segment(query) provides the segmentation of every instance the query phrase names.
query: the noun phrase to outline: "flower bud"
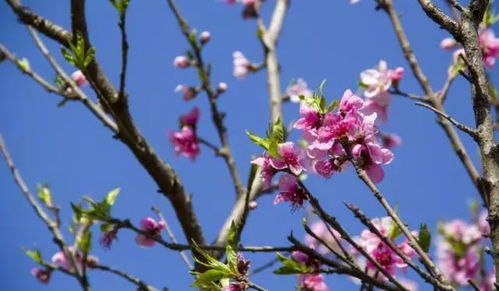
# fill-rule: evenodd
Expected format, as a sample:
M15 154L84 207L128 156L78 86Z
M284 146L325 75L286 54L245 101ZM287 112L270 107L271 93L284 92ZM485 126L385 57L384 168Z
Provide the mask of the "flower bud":
M218 93L222 93L226 91L228 89L228 85L224 82L220 82L218 85L217 89Z
M185 56L178 56L174 59L173 63L174 67L179 68L186 68L190 66L190 60Z
M202 45L206 44L211 38L211 35L209 31L203 31L200 35L199 39Z
M71 79L75 82L78 87L81 87L87 84L88 83L86 78L80 70L77 70L71 74Z

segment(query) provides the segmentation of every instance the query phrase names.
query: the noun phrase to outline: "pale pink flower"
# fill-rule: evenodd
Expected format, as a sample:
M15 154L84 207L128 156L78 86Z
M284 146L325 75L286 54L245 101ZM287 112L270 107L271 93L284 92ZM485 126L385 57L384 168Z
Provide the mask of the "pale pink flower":
M146 247L150 247L154 246L155 242L154 238L160 237L161 231L165 228L165 224L163 220L157 221L150 217L148 217L141 220L141 230L147 234L138 234L135 239L136 243L140 246Z
M381 122L386 122L388 118L388 104L381 106L377 101L372 98L368 98L364 103L364 107L363 105L362 111L364 114L369 115L375 113L377 114L377 116ZM390 96L388 95L387 95L385 92L385 96Z
M78 70L74 72L73 72L70 77L76 84L78 87L82 87L88 84L86 77L84 75L81 71L82 70Z
M288 174L283 174L279 181L279 187L280 193L276 196L274 200L274 205L283 202L290 202L293 210L302 207L304 201L307 199L303 191L299 186L296 177L292 175Z
M70 259L61 251L60 251L56 253L55 253L51 259L52 263L68 271L72 271L73 269ZM70 252L74 254L75 259L77 268L81 269L82 268L83 260L83 255L82 253L71 246L71 247L68 248ZM89 267L91 267L99 262L98 258L94 256L90 255L87 256L86 265Z
M190 59L185 56L176 56L173 62L174 67L179 68L186 68L190 66L191 64Z
M352 111L356 111L362 108L364 103L364 102L360 97L356 95L349 89L344 92L344 93L340 101L339 107L340 111L347 112Z
M198 140L196 135L192 128L188 126L183 126L180 132L169 131L170 142L172 143L176 155L182 155L193 160L197 157L200 151Z
M62 251L58 251L60 252L56 252L52 257L51 261L56 265L68 271L72 270L72 266L69 260Z
M382 60L379 63L377 68L369 69L362 72L360 76L362 84L368 87L366 89L364 92L364 95L369 98L374 97L382 92L387 91L390 86L392 81L390 71L388 68L386 61Z
M404 278L397 278L397 279L404 287L410 291L417 291L418 289L418 284L414 281Z
M183 127L184 126L189 126L193 128L195 128L197 123L199 119L200 111L199 113L199 108L196 106L188 113L180 116L180 121Z
M201 33L199 38L201 43L202 45L203 43L203 45L207 43L211 38L211 33L208 31L204 31L202 32Z
M233 54L233 63L234 67L233 72L234 77L238 78L239 79L245 79L247 75L248 75L250 71L251 65L250 61L245 57L243 53L239 51L235 51Z
M439 228L440 230L446 238L451 238L456 241L460 241L466 245L473 244L477 242L481 239L482 235L478 226L473 224L469 224L462 220L458 219L455 219L448 222L441 224Z
M483 279L479 287L479 290L482 291L496 291L495 284L496 283L495 268L492 268L492 269Z
M188 101L195 98L199 91L199 90L194 87L182 84L178 84L180 85L177 85L174 91L175 93L179 92L183 94L183 96L182 96L185 101Z
M303 79L299 78L288 86L286 90L286 94L290 99L291 102L297 103L301 101L300 96L308 97L312 97L313 91L309 88L308 88L307 84Z
M305 237L305 241L307 245L313 246L319 253L324 254L331 253L330 248L331 249L338 253L341 253L341 249L337 242L342 242L341 235L337 231L331 228L330 227L328 231L328 227L324 222L320 221L316 221L310 225L310 230L318 237L327 244L328 247L324 246L321 242L317 240L312 236L308 234Z
M301 149L292 142L286 142L278 145L277 151L280 157L278 158L270 158L270 162L271 166L278 170L288 169L295 175L301 174L305 167L306 161L302 154Z
M51 273L51 271L47 269L43 269L37 268L36 267L31 269L31 273L39 282L44 284L48 284L50 279Z
M304 274L299 276L300 284L302 288L302 289L299 290L316 291L328 291L329 289L325 282L324 283L324 278L322 274L318 273L311 273L309 274Z

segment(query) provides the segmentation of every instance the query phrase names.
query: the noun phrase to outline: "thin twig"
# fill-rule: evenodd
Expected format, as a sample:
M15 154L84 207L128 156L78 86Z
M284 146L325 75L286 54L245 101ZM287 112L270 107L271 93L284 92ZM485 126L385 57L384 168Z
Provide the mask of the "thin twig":
M37 201L33 194L30 191L16 167L9 153L1 134L0 135L0 150L9 168L16 183L28 202L34 210L36 214L47 226L52 234L54 242L69 260L72 267L75 271L75 275L81 286L84 290L90 290L90 287L88 283L83 277L82 270L78 267L74 253L69 248L65 242L62 234L56 223L52 220Z
M420 102L416 102L415 104L419 106L424 107L434 112L448 120L450 122L459 129L464 132L471 136L472 138L476 140L477 136L477 134L476 130L459 122L449 115L435 108L428 104Z
M242 196L246 192L241 180L236 164L229 145L226 128L223 121L225 114L219 110L217 102L218 95L211 85L210 80L209 68L205 66L202 54L202 47L195 38L191 36L192 31L189 27L187 22L180 12L174 1L175 0L167 0L168 6L173 13L183 34L188 42L194 54L195 60L194 65L196 68L201 82L201 86L208 97L213 123L214 124L220 141L222 146L219 150L219 154L224 160L229 170L235 189L237 195Z
M249 277L253 276L275 265L280 260L277 258L273 258L273 259L266 263L252 270L252 271L249 275Z
M352 211L357 218L373 233L379 238L387 245L408 265L414 270L427 282L433 285L437 288L441 289L445 289L447 287L443 285L430 274L426 272L417 265L396 246L393 241L389 239L378 230L367 216L356 206L352 204L345 203L348 209Z
M129 47L127 34L126 29L127 11L126 7L124 12L120 14L120 19L118 25L120 29L121 35L122 58L121 59L122 65L121 69L120 78L119 92L120 98L126 98L125 85L126 87L126 79L128 59L128 51Z
M98 264L99 265L92 266L92 268L115 274L123 278L128 281L137 286L139 291L151 291L158 290L142 280L127 273L109 266Z
M157 214L161 221L163 221L165 226L166 231L170 239L173 243L178 243L178 242L172 230L167 222L167 221L158 208L152 206L152 210ZM186 265L189 269L190 270L194 268L192 264L187 256L184 251L179 251L180 255L182 259Z

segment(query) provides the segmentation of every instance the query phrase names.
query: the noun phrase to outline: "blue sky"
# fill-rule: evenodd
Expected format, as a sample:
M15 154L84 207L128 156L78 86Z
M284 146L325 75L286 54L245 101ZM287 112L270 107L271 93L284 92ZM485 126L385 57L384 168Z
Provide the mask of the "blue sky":
M154 215L149 209L153 205L162 209L179 239L183 237L168 202L159 194L154 183L127 149L80 104L70 103L58 109L59 98L46 92L7 62L0 65L0 129L22 174L33 191L37 182L49 182L67 227L71 216L69 204L88 194L99 200L111 189L121 186L122 192L113 210L115 216L138 222L142 217ZM173 90L178 83L197 84L197 74L192 70L175 70L171 64L174 57L183 53L187 46L164 0L132 1L129 9L128 28L130 55L127 87L133 117L145 136L161 156L173 166L189 191L206 237L211 241L215 237L234 201L234 193L224 163L204 147L196 163L174 155L166 135L167 129L176 129L178 116L196 105L201 108L199 135L213 142L218 140L211 122L206 95L186 104ZM400 86L406 91L421 95L421 90L410 73L386 15L374 10L373 1L362 0L358 5L349 5L347 0L332 1L324 0L309 1L297 0L292 3L278 47L283 88L294 78L302 77L314 88L324 79L328 80L325 92L329 99L339 98L346 88L356 89L360 72L377 64L380 59L385 59L390 66L403 66L407 73ZM385 168L386 176L380 187L392 205L397 205L403 219L416 229L420 222L435 226L437 221L458 217L467 218L469 201L479 197L431 112L415 105L411 101L394 97L388 123L381 130L396 133L403 138L403 145L395 150L395 161ZM243 178L247 176L251 157L262 153L244 134L246 129L263 134L268 122L268 106L265 73L261 72L240 82L232 76L232 52L239 49L252 61L261 62L263 53L255 34L255 22L241 20L239 6L230 7L214 0L196 1L178 0L180 8L194 29L211 31L212 39L205 49L205 59L213 64L213 82L226 81L230 89L218 100L221 110L226 111L229 140ZM22 253L21 248L39 248L47 260L57 250L46 228L37 218L16 187L6 166L0 162L0 231L3 235L0 251L1 290L79 290L76 281L56 273L48 286L41 286L29 273L34 264ZM109 252L96 244L93 251L103 264L117 266L157 287L166 286L172 290L187 290L192 279L177 253L158 247L147 249L136 247L131 232L123 231ZM439 41L448 35L426 18L415 1L395 1L410 41L422 67L436 90L443 85L452 55L439 49ZM324 207L339 219L353 235L363 228L343 206L343 201L357 203L370 217L383 216L384 212L350 169L328 180L311 177L307 182ZM272 205L273 195L261 198L258 207L250 217L241 241L246 245L287 245L286 237L292 230L298 237L303 234L300 224L304 211L291 212L287 205ZM116 12L107 1L86 1L90 35L99 61L114 84L118 83L120 64L120 42ZM55 75L34 45L25 27L18 23L3 0L0 4L0 41L19 57L28 57L33 69L51 81ZM446 107L448 112L464 123L474 125L468 85L459 77L450 91ZM65 27L70 27L69 1L25 1L24 5ZM91 271L90 278L94 290L133 290L133 286L110 274ZM255 275L253 281L272 290L293 290L294 276L276 277L269 272ZM329 275L327 282L333 290L356 290L356 286L344 278ZM298 117L297 104L284 104L284 113L287 124ZM467 136L461 136L470 155L476 163L479 151ZM256 267L270 260L273 255L248 255ZM57 45L47 40L49 47L60 62L64 63ZM264 15L268 18L274 1L270 0L264 6ZM499 76L494 70L491 77L497 83ZM63 65L68 72L73 70L68 64Z

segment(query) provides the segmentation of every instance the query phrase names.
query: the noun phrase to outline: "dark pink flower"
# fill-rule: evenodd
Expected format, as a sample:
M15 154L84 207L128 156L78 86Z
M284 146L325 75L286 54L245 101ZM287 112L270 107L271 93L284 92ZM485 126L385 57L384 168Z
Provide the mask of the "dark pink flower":
M104 232L100 240L100 242L101 246L105 249L110 249L111 246L113 241L117 239L117 236L116 231L114 228Z
M252 163L260 167L260 176L262 179L264 183L265 188L267 188L270 186L272 178L275 174L278 171L273 167L272 166L270 160L270 156L266 153L264 153L262 157L259 157L253 160Z
M157 221L150 217L141 220L141 230L147 234L138 234L135 239L136 243L141 246L146 247L150 247L154 246L155 242L154 238L160 237L161 231L165 228L165 224L163 220Z
M184 126L189 126L193 128L195 128L197 123L198 122L200 113L199 112L199 108L196 106L188 113L180 116L180 121L183 127Z
M311 274L306 274L300 275L300 284L302 288L302 289L299 290L310 291L328 291L329 289L325 282L324 283L324 278L322 274L318 273L309 273Z
M288 174L283 174L279 181L279 187L280 193L276 196L274 200L274 205L283 202L290 202L293 210L302 207L303 203L307 198L304 193L304 192L299 186L296 177L292 175Z
M183 126L180 132L169 132L170 140L173 146L176 155L182 155L194 161L199 154L200 150L198 141L196 135L191 127L187 126Z
M47 284L48 284L50 279L51 273L51 271L47 269L33 268L31 269L31 273L40 283Z
M383 146L386 148L390 148L388 149L395 147L400 146L402 142L402 140L399 135L393 134L384 134L382 137Z
M301 149L292 142L286 142L278 145L278 149L277 150L279 154L280 158L270 158L270 163L272 167L278 170L289 169L293 174L297 175L301 174L304 169L306 162L301 151Z
M479 30L479 39L481 50L482 48L484 63L489 67L493 67L497 58L499 58L499 38L496 38L494 32L491 28L487 28Z

